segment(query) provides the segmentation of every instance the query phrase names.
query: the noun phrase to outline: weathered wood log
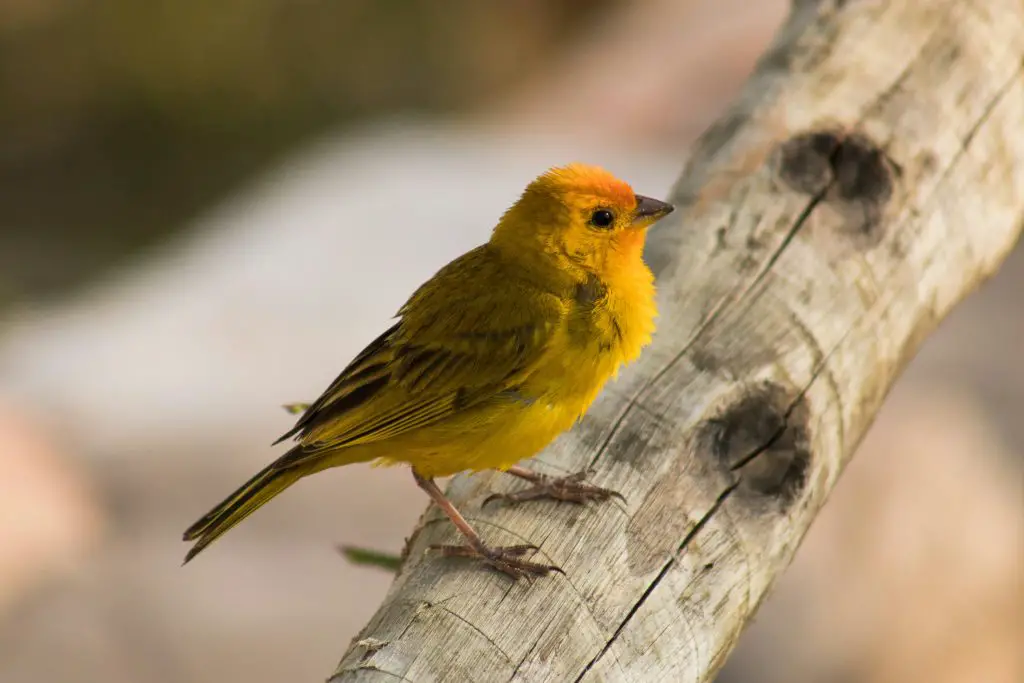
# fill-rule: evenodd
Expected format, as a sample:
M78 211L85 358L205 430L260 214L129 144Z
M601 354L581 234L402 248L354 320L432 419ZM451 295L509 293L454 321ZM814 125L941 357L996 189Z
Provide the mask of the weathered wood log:
M409 543L407 560L382 606L342 658L332 681L708 681L715 675L777 576L784 570L903 366L951 308L995 271L1020 234L1024 212L1024 5L1021 0L798 0L788 21L734 106L701 139L672 195L678 210L654 232L648 258L658 277L662 314L656 339L638 364L607 391L580 425L536 459L537 468L562 473L593 467L592 482L624 492L628 502L581 507L547 502L479 509L488 493L522 486L509 476L490 474L455 478L448 493L494 544L536 542L540 559L563 567L567 575L517 583L477 565L423 554L427 544L457 542L454 529L437 510L428 510Z

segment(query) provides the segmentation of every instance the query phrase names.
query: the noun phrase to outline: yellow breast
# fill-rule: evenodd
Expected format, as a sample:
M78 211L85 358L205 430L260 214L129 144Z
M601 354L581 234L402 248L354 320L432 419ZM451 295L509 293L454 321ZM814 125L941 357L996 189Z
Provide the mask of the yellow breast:
M553 351L536 376L545 377L547 386L534 388L538 394L547 395L549 404L557 405L571 416L570 424L585 412L608 380L614 377L623 365L636 359L644 346L650 342L657 313L653 275L644 267L624 276L606 282L592 277L579 286L571 303L561 343L553 345Z

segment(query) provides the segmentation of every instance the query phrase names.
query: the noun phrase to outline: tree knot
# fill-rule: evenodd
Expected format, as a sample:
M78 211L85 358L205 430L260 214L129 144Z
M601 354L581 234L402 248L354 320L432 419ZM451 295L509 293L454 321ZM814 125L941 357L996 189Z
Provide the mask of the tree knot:
M741 499L762 499L766 497L779 501L785 510L804 488L811 458L807 425L808 413L805 398L774 383L767 382L751 387L744 387L742 393L704 421L697 433L696 444L699 452L715 458L738 478L736 492Z
M796 135L782 143L777 149L775 166L777 177L792 190L810 195L838 212L842 217L842 232L855 239L861 248L876 246L884 234L882 218L885 208L893 196L900 169L874 141L862 133L825 129Z

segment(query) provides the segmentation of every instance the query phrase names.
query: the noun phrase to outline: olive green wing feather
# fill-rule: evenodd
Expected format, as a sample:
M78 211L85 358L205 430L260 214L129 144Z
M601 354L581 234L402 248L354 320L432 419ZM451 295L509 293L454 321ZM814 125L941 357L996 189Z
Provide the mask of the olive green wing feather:
M560 299L511 276L481 247L454 261L423 285L399 312L400 321L373 342L351 362L325 392L305 412L285 438L299 436L306 454L383 440L442 421L456 413L511 393L533 371L565 319L567 307Z
M401 324L400 321L380 335L352 360L317 400L305 408L295 425L275 441L275 445L285 440L304 433L316 422L322 419L327 409L336 404L338 408L343 410L346 404L353 406L361 401L361 397L379 391L379 377L387 375L387 365L390 359L391 344Z

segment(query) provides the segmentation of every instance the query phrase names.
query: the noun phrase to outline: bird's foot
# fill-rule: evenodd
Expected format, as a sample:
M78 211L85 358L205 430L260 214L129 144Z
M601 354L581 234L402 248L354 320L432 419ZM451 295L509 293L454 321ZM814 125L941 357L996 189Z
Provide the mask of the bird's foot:
M500 500L515 504L523 501L547 498L580 504L593 500L600 501L615 497L625 502L624 496L617 491L592 485L584 481L589 472L585 471L562 477L553 477L526 470L510 473L534 482L534 486L514 493L493 493L482 502L483 507L492 501Z
M428 549L438 551L445 557L465 557L478 559L493 568L509 576L514 579L544 576L553 571L565 574L563 570L556 566L533 562L523 559L522 556L529 552L539 550L537 546L527 544L501 547L491 547L481 543L462 545L431 545Z

